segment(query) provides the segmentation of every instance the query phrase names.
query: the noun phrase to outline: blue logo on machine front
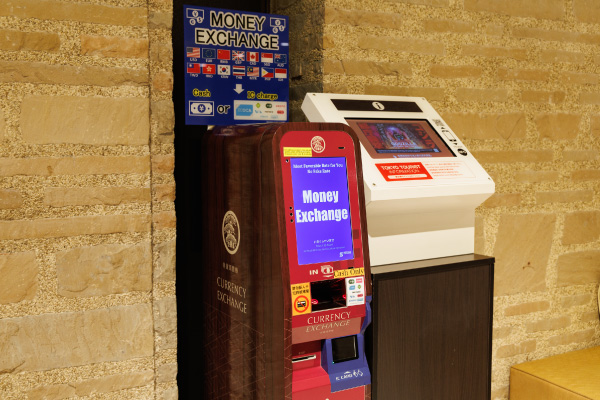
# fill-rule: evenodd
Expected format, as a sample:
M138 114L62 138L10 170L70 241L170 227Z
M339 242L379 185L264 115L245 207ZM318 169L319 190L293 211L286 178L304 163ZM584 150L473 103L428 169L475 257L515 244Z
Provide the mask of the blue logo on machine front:
M347 371L342 374L341 375L336 377L336 381L339 381L347 379L356 378L362 377L365 374L359 369L351 371Z
M253 113L253 107L252 105L242 104L237 107L235 112L237 116L251 116Z

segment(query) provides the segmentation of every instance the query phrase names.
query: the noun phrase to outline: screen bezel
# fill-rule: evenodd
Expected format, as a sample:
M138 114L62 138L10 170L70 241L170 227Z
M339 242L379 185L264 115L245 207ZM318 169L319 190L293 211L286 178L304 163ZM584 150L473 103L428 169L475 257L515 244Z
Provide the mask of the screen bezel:
M450 147L431 123L427 119L417 118L384 119L354 118L344 118L349 126L354 130L363 146L367 151L371 158L376 159L411 158L444 158L457 157ZM358 124L361 123L375 123L394 124L417 122L422 124L428 131L432 140L441 151L441 153L417 152L401 152L403 151L394 152L378 153Z
M291 284L316 281L316 280L329 279L322 271L322 266L329 266L334 271L365 267L361 219L357 164L355 142L350 134L342 130L336 131L297 131L291 130L284 134L279 145L279 156L282 175L281 179L283 188L283 213L286 231L286 250ZM290 157L284 154L284 148L303 148L311 151L311 140L317 136L322 138L325 142L325 149L319 153L312 150L312 158L325 157L345 157L350 211L351 229L353 248L353 258L346 260L323 262L302 265L298 264L295 219L295 207L293 201L293 194Z
M354 246L352 242L352 217L349 209L349 212L347 224L345 228L350 238L351 254L342 259L332 260L320 260L316 262L300 262L300 255L297 251L298 263L300 265L317 264L330 263L334 261L341 261L355 258L354 257ZM347 193L348 206L350 205L350 201L348 179L348 174L347 161L345 157L296 157L290 158L290 165L293 164L292 160L308 160L319 161L325 159L343 159L344 163L346 191L345 194ZM292 193L294 196L294 168L291 169L292 181ZM296 228L296 248L299 250L298 232ZM294 201L294 212L298 208Z

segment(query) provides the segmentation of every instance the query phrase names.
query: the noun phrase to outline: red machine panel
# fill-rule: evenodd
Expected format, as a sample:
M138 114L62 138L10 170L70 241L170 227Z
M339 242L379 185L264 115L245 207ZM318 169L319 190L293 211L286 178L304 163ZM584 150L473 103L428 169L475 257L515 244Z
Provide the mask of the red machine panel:
M279 146L281 162L284 202L285 224L293 310L293 342L296 343L360 333L361 321L365 314L366 280L357 174L357 166L353 138L343 131L289 131L283 137ZM358 279L365 282L352 295L346 292L346 279Z
M278 147L282 178L283 204L282 209L286 248L283 262L288 264L290 285L292 324L293 400L329 399L360 400L365 398L370 377L364 354L364 328L369 324L370 275L365 247L364 211L361 207L362 198L361 194L362 186L356 139L344 129L315 131L306 130L288 131L283 135Z

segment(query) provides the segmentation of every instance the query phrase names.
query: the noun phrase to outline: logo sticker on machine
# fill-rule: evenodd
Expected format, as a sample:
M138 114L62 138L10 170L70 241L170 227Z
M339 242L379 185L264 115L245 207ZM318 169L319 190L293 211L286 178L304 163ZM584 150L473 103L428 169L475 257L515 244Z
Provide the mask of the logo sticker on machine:
M311 143L311 147L314 152L319 153L323 152L325 149L325 145L326 147L325 141L322 137L318 136L316 136L312 138Z
M232 255L236 253L239 247L240 241L240 229L238 220L236 214L232 211L227 211L223 219L222 226L222 231L224 244L227 251Z
M395 163L375 164L384 178L387 182L414 180L422 180L433 179L433 178L421 162L413 162L409 163Z
M364 277L355 277L351 278L345 278L346 294L346 306L360 305L364 304L365 300L364 291Z

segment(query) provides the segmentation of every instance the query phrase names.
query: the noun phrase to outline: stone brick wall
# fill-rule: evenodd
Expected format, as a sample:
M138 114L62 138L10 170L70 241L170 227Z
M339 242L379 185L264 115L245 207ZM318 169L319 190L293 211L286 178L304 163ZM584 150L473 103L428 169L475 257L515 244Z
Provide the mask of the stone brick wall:
M0 2L0 399L92 398L131 399L177 399L176 354L174 167L173 136L171 14L171 0L4 0Z
M175 239L172 82L171 0L7 0L0 2L0 399L72 398L177 399L176 374ZM600 327L595 296L600 278L600 156L600 6L595 0L396 0L384 1L332 0L278 0L273 11L291 15L291 78L292 119L303 119L298 107L306 91L426 96L496 180L497 193L477 210L477 251L497 257L494 333L493 398L507 399L509 365L600 343Z
M320 0L271 0L272 12L289 16L290 26L290 107L291 111L290 121L303 121L304 117L300 109L305 93L310 92L323 92L323 33L325 10L324 2Z
M600 275L600 2L593 0L400 0L378 1L344 0L278 0L273 10L291 16L293 65L292 82L292 119L303 119L299 106L305 93L322 83L324 92L419 96L428 99L476 156L496 182L497 193L476 211L476 252L496 256L492 399L507 399L510 365L600 344L600 327L596 297ZM324 10L324 20L304 18L305 10ZM307 71L306 62L321 67L321 71ZM320 42L306 32L324 32ZM307 57L311 48L314 58Z

